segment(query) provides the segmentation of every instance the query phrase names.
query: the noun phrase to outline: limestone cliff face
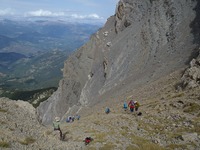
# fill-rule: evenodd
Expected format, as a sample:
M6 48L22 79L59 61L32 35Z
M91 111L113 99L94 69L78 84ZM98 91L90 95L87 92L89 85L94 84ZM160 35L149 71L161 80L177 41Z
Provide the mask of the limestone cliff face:
M115 15L109 18L103 28L99 30L96 34L92 35L90 41L74 53L65 63L63 76L58 89L49 99L41 104L37 110L39 117L43 123L48 123L56 116L62 117L67 113L74 113L85 107L90 106L112 97L116 98L121 95L143 84L150 82L179 68L187 64L199 43L199 37L200 29L199 18L200 2L196 0L162 0L120 0L117 6Z

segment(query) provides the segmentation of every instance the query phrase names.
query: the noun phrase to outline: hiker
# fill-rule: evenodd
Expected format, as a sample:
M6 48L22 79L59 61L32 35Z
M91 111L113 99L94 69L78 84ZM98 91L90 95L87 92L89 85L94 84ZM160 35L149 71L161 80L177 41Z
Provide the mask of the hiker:
M75 118L73 115L71 118L71 122L74 122Z
M106 114L110 113L110 109L107 107L106 106L105 112Z
M55 117L55 121L53 121L53 123L54 131L58 130L60 133L60 138L62 141L62 132L60 128L60 118L59 117Z
M127 109L127 103L125 101L123 105L124 111L128 110Z
M93 142L93 138L89 137L86 137L84 141L85 143L85 145L88 145L92 140Z
M140 104L139 105L138 101L135 101L134 103L135 107L135 111L138 111Z
M134 103L134 102L135 101L131 100L128 105L130 109L131 112L134 112L134 106L135 108Z
M75 117L76 120L79 120L80 119L80 115L76 114Z
M72 122L72 117L71 116L67 116L69 117L66 119L66 122L69 122L67 123Z

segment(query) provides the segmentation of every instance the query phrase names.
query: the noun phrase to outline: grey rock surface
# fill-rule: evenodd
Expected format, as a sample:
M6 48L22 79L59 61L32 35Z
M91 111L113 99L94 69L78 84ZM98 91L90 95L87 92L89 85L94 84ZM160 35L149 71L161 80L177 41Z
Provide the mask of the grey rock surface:
M194 50L198 47L200 30L199 19L200 2L195 0L178 0L174 1L170 0L159 1L151 0L120 0L116 8L115 15L110 17L103 28L99 30L96 34L92 35L90 41L75 52L65 63L64 67L63 78L60 82L58 90L46 101L40 104L37 110L38 115L44 124L50 123L55 116L63 117L68 114L82 111L83 109L105 101L111 98L116 98L140 86L153 81L176 70L185 66L190 60Z

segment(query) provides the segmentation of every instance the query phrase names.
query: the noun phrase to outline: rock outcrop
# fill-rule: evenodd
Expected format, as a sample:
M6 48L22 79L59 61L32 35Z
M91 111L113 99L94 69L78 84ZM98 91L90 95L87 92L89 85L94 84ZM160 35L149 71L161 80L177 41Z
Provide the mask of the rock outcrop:
M198 86L200 86L200 55L198 55L196 59L194 57L192 60L190 63L190 64L189 68L186 69L182 77L182 88L194 88Z
M4 147L12 147L12 149L24 149L25 145L29 145L26 147L29 149L33 148L37 149L38 147L36 141L37 138L41 138L42 132L43 129L44 131L44 127L40 125L37 119L35 108L30 104L28 102L20 101L13 101L6 98L0 98L0 117L1 127L0 134L1 148ZM30 144L35 143L34 147L33 145ZM5 146L2 145L3 142Z
M196 0L178 0L174 1L170 0L120 0L117 6L115 15L110 17L103 28L99 30L96 34L92 35L90 41L74 53L65 63L64 67L63 78L60 82L58 90L46 101L39 105L37 112L43 124L47 124L56 116L62 117L66 114L78 112L85 108L110 99L115 99L119 96L129 92L134 89L140 86L153 81L176 70L185 66L190 59L194 49L198 47L199 43L200 23L199 24L200 8L200 2Z

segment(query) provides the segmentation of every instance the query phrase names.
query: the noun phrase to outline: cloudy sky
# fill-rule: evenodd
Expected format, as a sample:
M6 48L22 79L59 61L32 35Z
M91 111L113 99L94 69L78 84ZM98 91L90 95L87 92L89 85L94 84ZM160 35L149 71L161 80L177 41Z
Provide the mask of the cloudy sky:
M114 15L116 5L119 0L0 0L0 17L32 17L50 17L76 19L80 20L89 19L100 20L105 21L109 16Z

